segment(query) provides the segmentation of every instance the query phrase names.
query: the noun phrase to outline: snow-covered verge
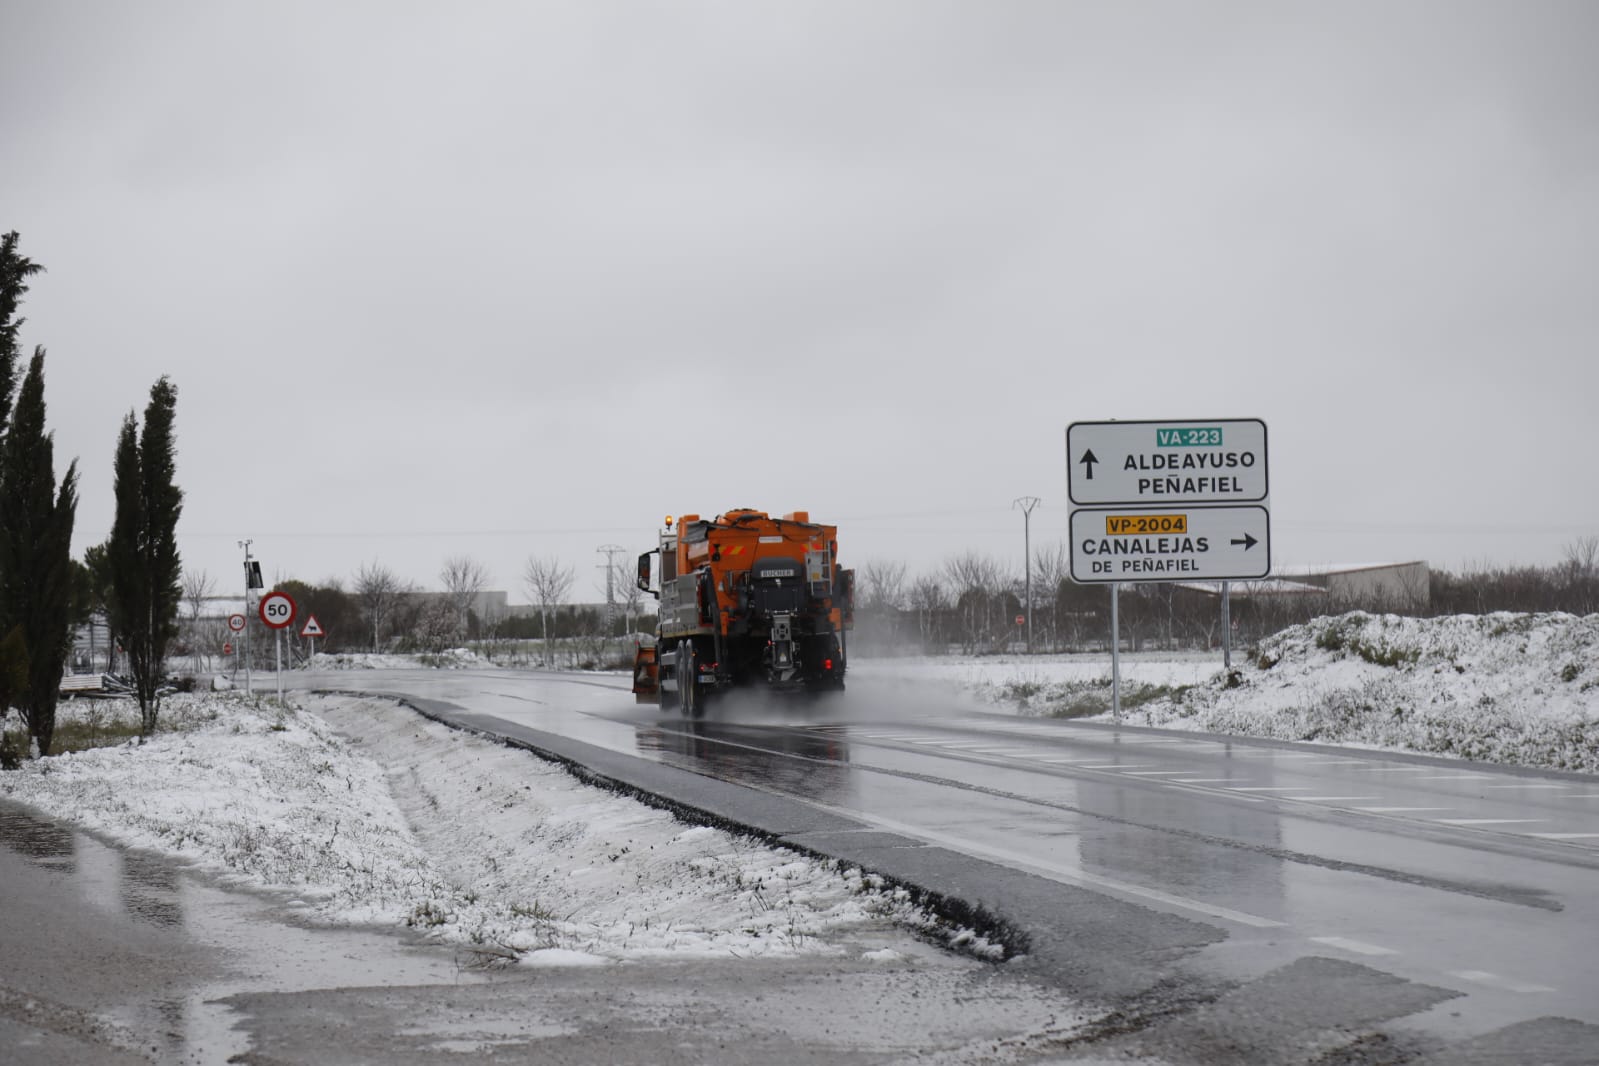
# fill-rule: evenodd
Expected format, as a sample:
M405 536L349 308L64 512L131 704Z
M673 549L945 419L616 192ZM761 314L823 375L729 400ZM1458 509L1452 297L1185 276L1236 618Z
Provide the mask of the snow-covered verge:
M1328 743L1355 744L1546 768L1599 772L1599 616L1505 613L1424 619L1353 612L1292 627L1264 640L1247 655L1235 656L1235 669L1189 685L1132 682L1124 696L1122 721L1135 724ZM1109 679L1102 678L1032 685L1023 680L992 685L990 696L1018 704L1025 713L1107 717Z
M175 728L148 741L31 761L0 776L0 795L131 845L160 850L251 888L286 890L311 916L328 923L401 923L437 940L465 946L485 959L571 964L663 955L725 957L857 954L866 958L899 958L913 929L989 955L999 951L964 931L943 928L902 890L885 887L874 877L711 828L691 826L636 801L582 784L553 764L431 723L391 703L351 698L316 699L313 711L230 693L172 697L163 718Z
M307 668L316 671L419 669L459 669L493 665L469 648L454 648L435 653L391 654L387 653L319 653L312 658Z

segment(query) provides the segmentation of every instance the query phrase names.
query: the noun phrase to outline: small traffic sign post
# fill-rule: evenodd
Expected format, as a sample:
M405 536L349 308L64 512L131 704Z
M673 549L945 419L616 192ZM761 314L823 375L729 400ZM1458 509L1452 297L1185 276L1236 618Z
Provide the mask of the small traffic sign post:
M288 594L281 591L274 591L262 597L258 610L262 622L275 631L275 671L277 682L277 692L280 702L283 697L283 684L281 664L282 658L282 631L293 622L296 608L293 600Z
M1230 581L1266 578L1271 568L1267 429L1261 419L1183 419L1077 422L1066 427L1066 450L1070 537L1070 576L1078 584L1110 584L1113 715L1119 719L1119 584L1186 581L1222 582L1224 618ZM1225 662L1230 664L1230 630L1224 621Z
M245 628L247 620L244 614L235 613L229 615L227 622L229 629L234 632L240 632Z
M325 635L314 615L308 615L306 623L300 631L300 635L309 640L309 659L314 661L315 651L315 638Z

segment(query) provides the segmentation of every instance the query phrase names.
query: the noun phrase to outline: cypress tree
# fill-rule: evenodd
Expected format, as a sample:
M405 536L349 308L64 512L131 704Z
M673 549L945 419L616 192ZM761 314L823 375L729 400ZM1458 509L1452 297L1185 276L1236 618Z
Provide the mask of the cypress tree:
M42 755L48 755L53 736L60 680L71 642L72 565L70 543L75 516L77 472L74 461L57 490L54 472L52 435L46 432L43 371L45 354L42 348L36 350L12 411L11 425L0 448L0 612L0 630L9 641L8 668L18 670L17 654L24 659L26 683L13 697ZM12 634L20 634L20 651Z
M44 269L16 252L19 233L12 231L0 236L0 433L3 433L9 417L15 384L19 330L24 320L15 316L23 295L28 291L26 279Z
M153 386L141 435L131 412L123 423L114 462L115 519L106 551L112 575L111 609L113 629L122 637L141 710L141 738L155 730L159 708L159 685L163 674L168 643L178 634L178 611L181 599L181 563L176 544L176 525L181 513L182 493L175 483L174 422L177 389L165 376Z

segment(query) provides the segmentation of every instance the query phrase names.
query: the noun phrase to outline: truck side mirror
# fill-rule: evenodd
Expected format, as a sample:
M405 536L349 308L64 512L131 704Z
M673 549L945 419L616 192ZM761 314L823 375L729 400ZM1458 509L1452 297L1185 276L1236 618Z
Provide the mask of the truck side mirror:
M638 556L636 585L640 590L649 593L659 599L659 592L651 588L651 552L642 553Z

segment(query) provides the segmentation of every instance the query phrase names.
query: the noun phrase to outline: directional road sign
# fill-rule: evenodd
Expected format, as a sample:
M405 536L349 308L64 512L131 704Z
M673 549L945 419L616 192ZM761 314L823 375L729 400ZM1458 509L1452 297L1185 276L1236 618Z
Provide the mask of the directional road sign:
M295 603L289 595L280 591L275 591L263 596L258 609L260 617L264 624L274 629L282 629L291 624L295 614Z
M1066 437L1069 499L1073 505L1161 507L1201 503L1263 503L1268 497L1266 424L1259 419L1209 420L1080 422L1069 425Z
M1079 583L1208 581L1260 579L1270 573L1269 513L1264 505L1190 506L1153 510L1138 508L1084 508L1071 512L1071 577Z

